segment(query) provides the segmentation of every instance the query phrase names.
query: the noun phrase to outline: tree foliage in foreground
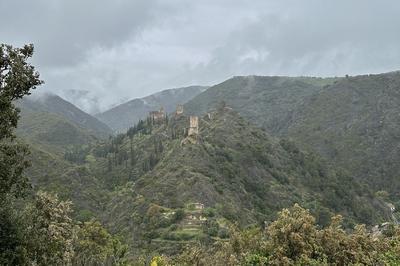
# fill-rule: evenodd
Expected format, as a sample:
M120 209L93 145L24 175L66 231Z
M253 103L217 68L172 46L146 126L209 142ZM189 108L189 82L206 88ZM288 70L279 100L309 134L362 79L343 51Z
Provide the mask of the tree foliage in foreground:
M82 223L77 223L71 218L72 212L72 204L68 201L60 201L57 196L44 192L39 191L36 195L33 201L25 205L22 210L18 210L11 212L12 216L12 221L17 225L13 231L8 231L10 238L14 244L14 249L3 250L0 254L0 265L102 265L108 263L112 265L124 265L127 247L114 237L98 222L94 220ZM2 226L2 230L7 229Z
M103 228L100 222L93 220L85 222L76 227L77 236L74 245L74 250L75 252L73 260L74 265L124 265L128 262L126 260L127 246L122 244L119 239L112 236L107 230Z
M279 213L278 218L264 229L258 228L252 228L242 231L232 227L231 236L228 242L219 242L211 247L199 245L186 249L183 253L175 257L170 258L163 256L154 257L151 262L153 266L168 265L400 265L400 227L389 227L381 234L374 234L366 230L365 226L359 224L351 232L347 232L341 227L342 216L332 216L330 225L322 229L316 224L315 219L308 211L296 204L291 209L284 209Z
M27 178L23 175L23 171L30 165L26 157L29 153L28 146L19 143L14 133L19 117L19 111L14 105L14 101L30 94L31 90L42 83L37 72L27 61L33 54L33 45L27 45L22 48L14 48L9 45L0 44L0 265L89 265L100 265L110 262L114 265L120 265L125 263L124 259L126 251L126 247L104 229L100 223L93 221L82 224L75 223L71 217L72 210L70 201L60 201L57 196L42 192L37 193L34 199L23 197L28 193L33 194Z
M33 55L33 45L27 45L22 48L14 48L8 45L0 44L0 264L21 264L25 263L26 251L23 246L24 238L23 226L18 213L14 208L15 200L23 196L29 186L28 180L23 174L24 169L30 165L26 157L29 152L27 147L17 142L14 133L18 120L19 111L14 105L14 101L19 99L26 95L30 94L30 91L42 83L39 78L39 75L26 60Z
M14 101L20 99L25 95L29 95L31 90L42 83L37 72L34 69L26 60L33 55L33 45L27 45L22 48L14 48L8 45L0 44L0 201L4 202L7 196L11 196L20 197L28 185L27 179L23 176L22 172L29 164L25 157L29 152L26 146L24 146L15 141L14 129L16 128L19 116L19 110L14 105Z

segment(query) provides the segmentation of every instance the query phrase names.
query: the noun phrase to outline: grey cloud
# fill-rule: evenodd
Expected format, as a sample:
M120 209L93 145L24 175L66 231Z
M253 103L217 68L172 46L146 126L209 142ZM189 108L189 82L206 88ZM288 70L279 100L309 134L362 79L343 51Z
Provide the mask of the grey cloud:
M55 92L88 111L95 112L135 97L141 97L162 89L194 84L209 85L219 82L234 75L256 74L261 75L319 75L328 76L390 71L399 69L400 53L399 17L400 2L393 0L374 1L370 0L307 0L303 1L293 0L272 1L216 0L191 1L177 0L164 1L158 0L151 1L47 0L0 0L0 10L18 10L18 12L3 12L5 24L0 24L0 34L5 42L16 44L35 42L37 52L34 61L46 82L42 90Z
M214 50L213 62L204 67L206 72L215 72L221 69L227 69L233 74L269 74L292 75L339 75L368 72L388 71L398 67L400 52L396 47L399 42L398 27L400 20L396 14L400 4L394 1L373 2L369 1L298 1L289 5L282 4L276 12L261 14L256 20L233 31L224 45ZM253 55L244 60L247 55Z
M45 66L58 66L75 64L81 61L91 47L98 46L109 48L127 39L136 32L141 30L152 18L152 5L157 1L138 1L120 0L116 1L80 0L14 0L10 1L2 0L0 4L0 10L7 10L11 12L2 12L2 20L8 22L0 24L0 34L12 41L23 42L34 42L38 55L37 62Z

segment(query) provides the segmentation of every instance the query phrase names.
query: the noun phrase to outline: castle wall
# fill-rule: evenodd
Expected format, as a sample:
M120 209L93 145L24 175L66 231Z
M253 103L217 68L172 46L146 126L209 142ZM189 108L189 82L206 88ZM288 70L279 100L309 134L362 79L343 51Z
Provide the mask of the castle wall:
M163 122L166 117L166 115L163 108L161 108L160 111L152 111L150 112L150 116L153 122Z

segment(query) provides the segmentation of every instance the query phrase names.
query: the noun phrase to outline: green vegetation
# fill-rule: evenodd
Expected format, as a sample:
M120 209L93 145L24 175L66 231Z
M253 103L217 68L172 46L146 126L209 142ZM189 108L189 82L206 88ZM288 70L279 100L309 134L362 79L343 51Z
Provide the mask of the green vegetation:
M333 216L329 225L322 229L315 223L315 219L309 212L298 205L294 205L294 207L280 211L276 220L269 224L266 228L254 227L243 230L232 227L229 241L219 242L213 246L196 245L189 247L182 253L173 257L157 256L152 259L152 265L398 265L400 258L400 227L388 227L376 234L370 234L363 225L356 225L350 233L342 228L342 216Z
M302 151L291 141L275 139L242 119L238 114L226 107L223 107L200 120L200 132L197 144L185 144L185 129L188 125L188 117L184 116L171 117L167 123L153 124L151 120L143 121L129 130L127 134L120 134L103 143L93 146L89 154L95 159L83 163L90 173L104 183L109 193L101 214L104 222L112 231L120 233L125 236L131 247L134 257L144 254L156 254L157 251L172 254L179 252L185 242L199 241L209 243L229 237L228 229L234 222L244 227L253 224L261 224L274 219L277 211L298 202L307 207L317 218L317 223L322 226L328 225L330 216L335 213L342 213L346 218L344 222L347 228L359 222L373 224L389 219L385 203L376 198L368 188L359 184L343 171L334 170L315 154ZM201 203L205 205L205 209L198 209L194 203Z
M87 222L92 217L99 217L110 231L123 235L130 246L130 255L135 258L145 254L155 254L160 251L166 254L175 254L181 251L185 243L209 243L229 238L229 227L236 222L242 227L273 220L277 211L298 202L310 209L317 219L317 223L322 226L329 224L329 217L335 213L341 213L346 217L345 222L347 228L358 222L372 224L388 220L387 208L384 202L375 198L373 193L359 184L343 171L334 170L316 155L302 151L290 140L273 138L247 122L227 107L222 106L201 120L198 144L185 144L188 116L173 117L159 125L148 119L141 121L128 130L126 134L119 134L107 140L67 149L63 156L71 162L65 162L62 157L43 152L42 159L35 163L37 174L31 176L39 186L59 193L63 199L71 199L77 207L76 219ZM45 180L39 175L46 167L44 154L57 158L58 164ZM205 209L198 210L195 203L205 204Z
M236 77L214 86L194 98L184 106L190 113L203 114L222 100L229 106L237 111L244 117L273 135L282 138L290 138L303 150L310 150L321 156L335 167L344 169L350 175L375 192L382 190L389 192L389 201L395 204L400 201L398 193L400 186L399 178L400 166L400 153L397 145L400 120L399 116L400 96L399 92L400 80L400 71L382 74L329 79L313 78L270 77L249 76L245 77Z
M92 116L84 112L75 106L59 97L59 96L48 94L42 94L35 97L27 97L16 102L16 104L21 110L21 119L17 133L21 132L26 134L35 133L37 129L41 129L41 127L48 128L50 127L43 120L50 115L50 119L58 119L64 123L68 123L78 128L82 131L85 131L86 135L90 136L93 138L102 139L107 137L112 134L112 130L109 127Z
M216 107L219 102L224 101L241 115L253 123L265 129L270 133L274 135L282 130L291 119L293 113L303 106L309 97L321 91L331 84L335 83L338 79L334 78L286 77L274 76L276 77L251 76L243 77L239 76L227 80L208 89L185 104L185 109L191 114L203 114Z
M315 150L338 166L346 169L359 180L367 184L376 191L385 190L389 193L393 202L398 201L398 192L400 187L399 176L400 167L398 163L400 159L400 154L397 146L393 144L398 142L398 136L400 121L399 114L400 93L399 89L400 83L400 72L394 72L385 74L350 77L343 79L316 95L293 116L293 123L288 129L287 134L304 146Z
M31 90L42 83L39 79L39 75L27 61L33 54L33 45L27 45L22 48L16 48L6 45L0 45L0 163L0 265L61 265L80 264L84 262L103 263L110 261L120 265L124 264L125 252L126 248L97 223L85 223L80 227L71 217L71 201L60 201L56 196L43 192L39 192L34 196L28 196L33 194L28 179L22 172L30 165L27 157L29 150L27 146L17 141L14 130L17 125L19 111L12 102L29 94Z
M244 120L232 110L221 105L219 109L201 119L198 144L185 144L188 116L174 116L160 124L147 119L139 122L128 130L126 134L120 134L108 139L66 149L62 157L43 148L32 145L33 152L41 155L32 157L33 167L27 172L38 186L58 193L62 199L71 199L76 207L75 218L85 222L96 216L111 231L122 235L129 244L130 256L137 258L144 254L175 254L181 251L185 244L194 242L209 243L229 238L229 227L236 222L242 227L274 220L277 211L298 202L312 211L321 227L329 224L329 216L339 212L345 216L345 226L349 227L358 222L373 224L389 219L385 203L375 197L369 189L360 185L342 171L335 170L314 154L302 151L290 140L273 138ZM202 203L206 208L198 210L195 203ZM55 162L49 171L48 160ZM45 179L41 174L44 170L49 172Z
M84 129L66 120L62 117L50 113L30 112L23 115L21 119L21 125L17 131L17 135L28 140L38 146L40 146L54 153L62 154L64 150L73 146L82 145L96 140L96 138Z
M339 141L330 130L331 121L312 126L303 130L298 129L309 123L291 123L293 117L302 117L295 120L305 122L310 113L314 116L318 115L316 106L324 106L318 99L326 93L340 89L343 82L360 82L350 78L346 80L309 78L261 77L235 78L210 90L216 99L233 88L231 92L241 92L243 87L255 96L238 98L239 109L251 104L244 116L252 117L254 121L285 137L277 139L250 123L229 107L232 98L226 97L228 105L221 103L206 115L199 118L199 134L194 136L188 133L189 117L185 115L172 115L161 120L139 119L127 132L105 138L102 124L92 120L88 123L52 111L53 102L46 102L46 109L33 107L35 103L20 102L22 107L32 111L22 115L18 139L14 134L18 119L18 109L12 104L42 82L26 60L32 55L33 46L17 49L7 46L0 46L1 69L0 111L0 265L94 265L109 264L124 265L136 262L163 265L264 265L271 264L304 265L393 264L398 262L399 229L389 224L372 231L368 227L399 217L389 209L400 204L397 200L394 205L387 204L394 199L392 191L383 186L378 191L352 177L357 168L351 168L336 157L341 152L329 153L316 149L328 159L331 153L337 163L345 168L334 167L317 154L308 150L308 141L300 142L302 138L314 137L311 142L320 143L321 138L312 132L328 132L322 143ZM314 109L303 108L306 101L315 102ZM64 104L65 110L75 110L70 105ZM305 110L296 113L289 106ZM288 139L294 131L299 138ZM272 89L266 92L265 83ZM271 112L271 116L265 116L263 112ZM391 130L385 131L389 139ZM301 209L297 203L309 210ZM193 104L194 109L202 106ZM371 182L374 188L380 186Z

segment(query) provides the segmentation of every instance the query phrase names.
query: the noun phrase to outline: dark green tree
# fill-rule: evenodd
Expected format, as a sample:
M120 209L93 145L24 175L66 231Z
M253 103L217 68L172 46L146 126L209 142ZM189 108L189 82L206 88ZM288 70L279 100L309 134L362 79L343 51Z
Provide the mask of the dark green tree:
M76 234L83 232L81 228L77 228L71 217L71 202L58 200L57 196L42 192L37 193L33 200L23 196L28 193L29 182L22 172L29 164L26 156L29 152L27 146L20 144L14 133L19 117L19 111L13 103L24 96L29 95L31 90L42 83L37 72L27 61L33 54L33 45L27 45L22 48L14 48L8 45L0 44L0 265L71 265L74 254L79 254L82 243L89 243L83 234ZM86 261L93 261L103 259L103 261L95 261L100 265L109 265L111 261L118 265L124 264L125 248L118 240L106 234L108 242L104 250L91 250L91 254L85 254ZM103 230L100 224L96 224L96 229ZM107 256L103 255L105 249Z
M19 117L19 109L15 107L14 102L26 95L29 95L32 90L42 83L37 72L27 61L33 54L33 45L26 45L21 48L14 48L10 45L0 44L0 265L14 265L26 263L25 251L23 247L23 236L17 213L14 208L14 203L15 199L23 196L26 189L29 185L27 178L23 175L23 170L30 165L26 157L29 152L27 147L17 142L14 133Z
M132 139L130 139L130 165L133 167L136 163L136 158L135 151L133 147Z
M14 129L16 128L19 115L19 109L15 107L14 101L19 99L26 95L29 95L31 90L42 83L37 72L27 61L33 54L33 45L26 45L22 48L14 48L10 45L0 44L0 201L3 201L6 196L11 194L17 197L21 195L24 190L27 186L27 180L22 176L22 171L29 165L25 157L28 153L28 149L24 146L19 144L15 141Z

